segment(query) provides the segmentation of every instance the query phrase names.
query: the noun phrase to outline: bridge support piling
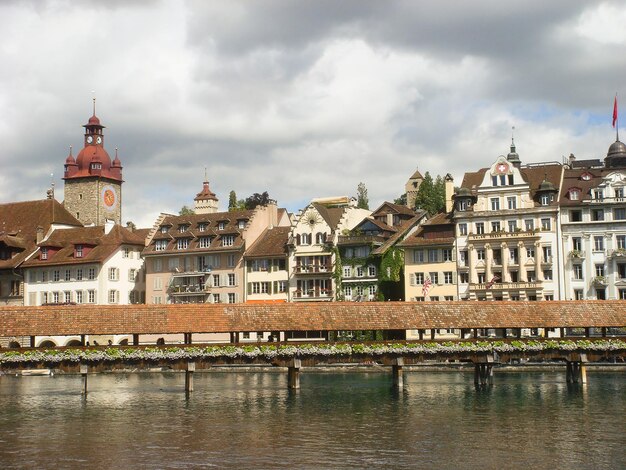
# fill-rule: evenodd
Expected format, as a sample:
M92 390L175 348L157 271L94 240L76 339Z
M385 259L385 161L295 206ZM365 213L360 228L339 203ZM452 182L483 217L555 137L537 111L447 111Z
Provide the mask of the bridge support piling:
M493 385L493 367L495 360L493 355L490 355L483 359L485 360L480 362L476 361L474 363L475 367L474 372L474 380L475 386L482 386Z
M393 386L399 389L403 388L403 371L404 359L401 357L394 359L392 366Z
M35 348L36 346L35 341L36 337L34 336L30 336L30 346L31 348Z
M580 356L573 360L567 360L566 365L566 381L569 383L576 383L587 384L587 378L586 369L587 355L585 354L580 354Z
M138 346L139 344L139 334L133 334L133 345Z
M300 377L301 359L293 358L288 367L288 389L300 389Z
M185 374L185 392L187 396L192 392L193 392L193 374L195 371L195 362L188 362L186 367Z
M88 366L85 364L81 364L80 363L79 368L82 378L83 385L82 394L86 396L88 392Z

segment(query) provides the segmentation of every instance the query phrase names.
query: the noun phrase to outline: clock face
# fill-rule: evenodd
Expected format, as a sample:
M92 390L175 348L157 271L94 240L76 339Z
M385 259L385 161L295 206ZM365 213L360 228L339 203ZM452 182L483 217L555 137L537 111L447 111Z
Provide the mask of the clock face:
M117 205L118 201L118 197L114 187L107 185L102 188L101 194L101 198L103 205L105 209L110 211L114 209Z
M87 139L86 138L88 144L91 144L93 142L93 138L92 136L88 136Z
M97 145L98 144L101 144L102 142L102 137L98 136L96 140Z
M501 174L505 174L508 172L509 168L510 167L506 164L504 163L499 163L496 167L496 169L497 173Z

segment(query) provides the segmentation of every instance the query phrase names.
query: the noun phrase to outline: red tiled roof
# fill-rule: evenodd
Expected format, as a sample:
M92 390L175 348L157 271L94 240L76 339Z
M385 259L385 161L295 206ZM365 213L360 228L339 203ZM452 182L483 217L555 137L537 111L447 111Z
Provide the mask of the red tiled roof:
M265 231L245 253L246 258L251 257L272 257L287 256L287 244L291 228L292 227L287 226L285 227L274 227Z
M341 330L386 330L450 328L540 328L577 327L626 327L626 301L543 301L531 302L497 301L489 302L459 301L455 302L321 302L262 304L249 304L125 305L121 306L93 305L30 307L0 306L0 336L66 335L81 334L155 334L197 332Z

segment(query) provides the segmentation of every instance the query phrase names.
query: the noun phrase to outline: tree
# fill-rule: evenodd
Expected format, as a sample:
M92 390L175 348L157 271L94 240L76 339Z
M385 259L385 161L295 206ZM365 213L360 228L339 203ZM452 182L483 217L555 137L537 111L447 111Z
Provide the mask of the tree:
M232 189L229 194L229 199L228 210L231 211L235 210L237 207L237 201L236 192Z
M270 198L268 192L266 191L261 194L255 193L247 198L246 197L245 204L245 209L250 210L254 209L260 205L266 205L270 202Z
M363 182L360 182L357 187L357 207L363 209L369 209L369 205L367 188Z
M185 205L180 209L179 214L180 215L194 215L195 213L195 211L187 206Z
M443 179L441 176L437 176L435 182L429 172L426 172L423 180L419 187L416 198L415 208L424 210L431 216L445 209L445 184Z
M407 196L406 192L399 197L395 199L394 200L394 204L401 205L406 205L407 203Z

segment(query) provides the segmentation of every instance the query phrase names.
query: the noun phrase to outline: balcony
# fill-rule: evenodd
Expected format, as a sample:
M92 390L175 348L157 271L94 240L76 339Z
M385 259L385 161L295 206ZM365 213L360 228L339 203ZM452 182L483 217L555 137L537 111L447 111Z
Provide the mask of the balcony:
M584 259L586 255L584 251L578 250L574 249L576 250L571 250L568 255L569 258L573 260L580 259L580 260Z
M368 244L375 244L380 245L386 241L386 237L374 235L351 235L346 236L340 235L338 238L338 245L354 245L361 244L365 245Z
M487 282L483 283L473 283L469 284L470 291L485 291L489 290L493 291L514 290L537 289L542 289L543 287L541 283L532 281L533 282L518 282L498 283L494 283L490 288Z
M332 270L332 265L296 265L294 269L296 274L320 274L318 273L330 274Z
M211 272L212 268L207 266L202 268L198 270L185 271L181 271L178 267L171 270L173 278L190 277L198 277L203 276Z
M311 289L307 290L296 290L294 293L294 300L307 300L311 301L320 300L332 300L333 296L333 291L330 289Z
M170 295L175 296L204 296L210 289L209 285L198 284L194 284L188 285L181 284L179 285L173 285L169 287L168 291Z
M507 232L503 231L486 233L480 234L474 234L472 233L468 234L468 242L473 241L503 240L536 239L540 238L539 230L530 230L528 231L521 231Z
M552 265L553 263L553 258L552 256L548 256L546 257L542 257L542 259L541 263L545 265Z
M605 276L595 276L591 281L592 286L597 287L606 287L608 284L607 280Z
M625 258L626 260L626 249L622 248L617 248L619 249L615 249L607 250L607 256L614 259Z

